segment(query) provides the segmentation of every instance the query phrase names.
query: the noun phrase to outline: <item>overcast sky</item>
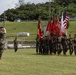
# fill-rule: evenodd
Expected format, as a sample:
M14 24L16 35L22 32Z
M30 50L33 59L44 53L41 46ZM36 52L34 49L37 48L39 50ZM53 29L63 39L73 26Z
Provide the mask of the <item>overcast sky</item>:
M2 14L5 10L10 9L15 7L15 4L19 3L18 2L18 0L0 0L0 14ZM34 3L42 3L49 2L49 0L25 0L25 3L29 2ZM52 0L50 0L50 1L51 1Z

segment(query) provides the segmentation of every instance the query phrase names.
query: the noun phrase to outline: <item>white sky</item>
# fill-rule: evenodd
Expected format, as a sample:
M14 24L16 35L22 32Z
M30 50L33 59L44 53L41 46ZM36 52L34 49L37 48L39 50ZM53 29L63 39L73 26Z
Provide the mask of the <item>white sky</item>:
M15 4L19 3L18 2L18 0L0 0L0 14L2 14L5 10L10 9L15 7ZM29 2L34 3L42 3L49 2L49 0L25 0L25 3ZM50 1L51 1L52 0L50 0Z

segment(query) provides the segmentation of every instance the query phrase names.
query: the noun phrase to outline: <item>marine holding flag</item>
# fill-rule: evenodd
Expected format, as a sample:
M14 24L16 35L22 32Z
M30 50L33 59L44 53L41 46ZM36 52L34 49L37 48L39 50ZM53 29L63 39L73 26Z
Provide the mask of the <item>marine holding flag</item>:
M38 34L37 32L38 38L38 42L36 46L37 48L36 52L38 53L39 51L39 54L48 54L50 48L50 55L53 51L54 54L58 53L59 55L62 51L63 48L63 54L66 54L67 50L67 45L66 44L62 44L62 40L63 38L63 43L68 41L65 39L68 39L64 36L66 36L66 31L68 27L67 25L69 21L69 17L66 13L66 11L64 11L64 13L62 15L61 20L58 20L58 16L56 14L53 19L54 20L50 19L49 18L48 22L47 26L45 26L45 30L46 28L45 33L49 32L48 33L46 36L44 33L43 33L41 28L40 25L41 23L39 18L38 21L38 28L37 26L38 30Z
M44 41L42 29L41 29L40 25L41 23L39 18L38 20L38 24L37 28L38 32L37 32L36 45L36 53L39 54L37 53L42 54L43 52L43 41Z

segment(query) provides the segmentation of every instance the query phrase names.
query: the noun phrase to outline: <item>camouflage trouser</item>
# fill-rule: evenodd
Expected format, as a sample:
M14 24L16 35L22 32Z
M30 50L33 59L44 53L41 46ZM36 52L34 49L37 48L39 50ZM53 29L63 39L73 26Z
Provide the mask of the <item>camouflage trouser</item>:
M58 48L57 47L58 50L57 51L59 56L62 51L62 47L61 43L59 43L57 44Z
M0 59L1 59L3 51L2 47L1 49L0 47Z
M50 54L52 54L53 50L53 45L51 44L49 44Z
M76 56L76 46L74 46L74 53Z
M53 51L55 55L57 51L57 43L54 43L54 44L53 48L54 46Z
M66 55L67 50L67 46L64 42L64 44L62 44L63 50L63 54Z
M14 48L15 52L17 52L18 48L16 45Z
M36 42L36 52L38 55L39 51L39 44L40 43Z
M73 52L73 46L71 45L69 45L69 52L71 56Z

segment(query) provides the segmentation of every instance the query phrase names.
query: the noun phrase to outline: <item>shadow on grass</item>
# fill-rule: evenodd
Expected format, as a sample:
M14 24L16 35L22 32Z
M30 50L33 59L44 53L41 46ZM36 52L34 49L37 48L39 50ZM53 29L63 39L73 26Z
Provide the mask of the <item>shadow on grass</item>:
M27 53L27 55L34 55L38 56L36 55L41 56L52 56L63 57L76 57L76 55L72 54L74 55L66 55L60 54L62 55L52 54L53 55L47 54L43 54L31 53Z

